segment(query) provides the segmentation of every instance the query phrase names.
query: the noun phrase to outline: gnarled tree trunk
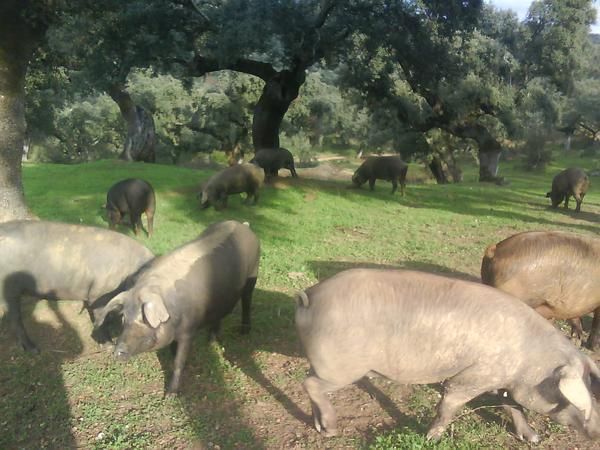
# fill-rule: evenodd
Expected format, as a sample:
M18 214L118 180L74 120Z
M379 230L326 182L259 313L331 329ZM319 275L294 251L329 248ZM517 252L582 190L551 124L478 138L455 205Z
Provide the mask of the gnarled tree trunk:
M502 181L502 178L498 177L498 172L499 160L502 150L501 144L491 134L483 125L477 124L467 124L454 127L449 131L459 137L472 139L478 144L479 166L479 182L494 182L498 183Z
M434 155L431 160L428 164L428 166L435 179L438 184L448 184L448 178L443 166L442 160L438 156Z
M25 98L24 88L25 78L29 62L38 39L44 34L42 29L32 29L29 23L23 18L25 3L18 0L4 0L0 10L0 222L33 217L25 202L22 180L21 162L26 129L24 108Z
M156 140L155 127L152 115L142 107L134 103L129 93L119 86L112 86L108 92L111 97L118 105L121 113L127 124L127 135L120 158L129 161L134 161L155 162L155 146Z
M305 73L304 68L298 68L293 71L285 70L276 73L271 77L265 80L265 85L255 108L253 117L252 132L253 145L255 149L266 148L276 148L280 147L279 140L279 134L281 123L292 101L297 98L300 86L305 82Z

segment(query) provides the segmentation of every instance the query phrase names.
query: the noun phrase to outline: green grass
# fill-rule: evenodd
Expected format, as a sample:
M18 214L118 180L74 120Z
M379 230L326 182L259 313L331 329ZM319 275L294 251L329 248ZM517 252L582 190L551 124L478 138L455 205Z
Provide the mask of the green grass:
M491 408L487 418L467 409L438 444L428 443L423 436L434 413L437 393L429 387L415 387L409 397L401 395L393 383L385 391L398 410L391 413L368 395L361 404L373 409L371 422L356 432L339 404L340 425L348 430L336 439L323 439L308 424L309 402L300 385L308 367L300 351L293 324L293 293L343 269L359 266L378 267L403 267L477 278L484 247L520 230L560 229L595 235L600 219L600 191L594 178L580 214L549 209L545 194L555 173L571 164L590 169L598 167L598 160L572 157L558 159L543 172L523 172L517 162L503 163L500 171L511 183L501 187L476 182L477 167L465 167L465 183L440 186L430 183L408 184L405 197L389 195L390 184L378 181L375 191L348 189L349 182L300 179L283 179L264 189L257 207L244 206L241 198L231 197L227 211L199 210L195 197L199 184L213 173L170 166L104 161L78 165L25 164L23 177L28 203L39 218L107 227L101 209L108 188L116 181L130 176L141 177L153 184L158 198L154 237L138 239L159 255L197 236L211 222L228 219L248 221L261 240L262 252L259 280L254 297L252 333L246 338L238 335L239 313L238 309L225 321L219 344L209 344L200 332L184 373L181 394L175 399L162 398L166 379L173 361L168 351L140 355L125 365L116 362L89 339L90 322L74 302L26 303L27 328L42 350L40 355L23 355L3 324L0 333L0 448L211 448L277 448L293 446L309 448L491 448L524 446L508 432L504 417ZM544 445L559 447L576 439L573 433L537 417L534 423L544 437ZM333 395L355 405L362 392L352 386ZM391 424L375 427L381 418L391 419ZM344 167L356 166L350 156ZM127 226L119 230L132 235ZM577 441L579 449L587 444Z

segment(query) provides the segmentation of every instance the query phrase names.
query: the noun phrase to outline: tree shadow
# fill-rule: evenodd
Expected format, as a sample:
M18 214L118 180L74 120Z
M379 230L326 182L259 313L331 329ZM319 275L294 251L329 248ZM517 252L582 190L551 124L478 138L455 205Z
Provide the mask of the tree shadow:
M5 319L0 324L0 358L3 362L0 366L0 407L2 411L0 423L0 448L76 448L77 444L72 431L72 417L62 367L65 362L76 358L82 351L83 345L77 332L66 319L57 302L47 301L47 310L42 309L43 315L54 323L39 322L34 318L33 309L45 306L29 301L21 301L24 314L24 323L34 341L40 344L41 354L26 353L16 344L16 340Z

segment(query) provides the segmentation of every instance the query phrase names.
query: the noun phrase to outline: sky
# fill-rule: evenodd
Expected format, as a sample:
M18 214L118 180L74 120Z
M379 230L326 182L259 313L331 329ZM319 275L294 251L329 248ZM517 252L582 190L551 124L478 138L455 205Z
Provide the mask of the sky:
M512 10L517 13L519 19L523 20L527 13L529 7L532 2L529 0L486 0L486 3L490 3L494 5L497 9L508 9ZM595 7L597 11L597 16L596 23L591 26L591 32L595 33L600 34L600 13L599 9L600 5L600 0L595 1Z

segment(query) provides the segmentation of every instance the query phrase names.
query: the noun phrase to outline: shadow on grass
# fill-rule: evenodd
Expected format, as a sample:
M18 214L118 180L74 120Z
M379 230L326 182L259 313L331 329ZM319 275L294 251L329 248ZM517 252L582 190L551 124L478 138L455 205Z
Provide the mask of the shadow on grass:
M326 279L342 271L351 269L360 268L386 270L396 270L400 269L422 271L474 282L480 282L480 278L464 272L454 270L444 266L427 262L413 261L402 261L395 265L356 261L341 261L319 260L308 261L308 264L319 281Z
M76 442L71 430L71 413L65 384L63 379L62 366L65 361L76 358L82 351L83 347L79 336L62 314L56 302L48 303L50 313L58 323L58 327L35 321L32 317L34 302L23 303L24 322L34 342L38 344L41 354L26 353L16 344L16 340L5 319L0 324L0 412L0 448L77 448Z
M179 397L191 424L200 446L209 446L210 441L224 448L266 448L244 415L243 408L247 399L244 395L245 382L238 374L242 374L252 380L278 402L291 416L304 423L309 423L309 417L277 384L262 368L259 359L262 352L282 354L288 356L300 356L299 341L289 338L295 335L293 314L295 307L293 299L282 293L256 289L253 296L252 329L248 335L240 335L241 305L237 306L223 321L218 343L209 343L207 330L201 329L194 341L181 381ZM164 374L165 387L172 375L173 359L169 348L159 350L158 355Z

